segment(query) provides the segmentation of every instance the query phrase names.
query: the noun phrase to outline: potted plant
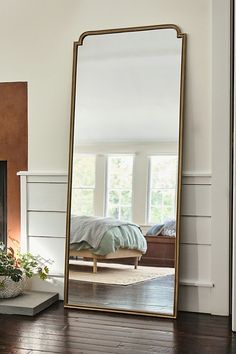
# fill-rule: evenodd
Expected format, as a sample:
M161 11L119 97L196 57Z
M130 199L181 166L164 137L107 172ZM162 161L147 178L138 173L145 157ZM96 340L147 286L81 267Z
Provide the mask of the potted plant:
M21 253L20 251L16 252L11 247L7 248L1 241L0 246L0 298L8 298L15 297L22 293L26 284L27 278L31 278L34 274L38 274L41 279L46 280L49 270L46 265L42 264L41 257L36 257L29 253Z

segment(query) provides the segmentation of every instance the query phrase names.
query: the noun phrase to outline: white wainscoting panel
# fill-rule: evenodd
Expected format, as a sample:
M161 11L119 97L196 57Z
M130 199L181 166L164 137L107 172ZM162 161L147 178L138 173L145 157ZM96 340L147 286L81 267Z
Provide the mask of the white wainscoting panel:
M198 285L200 286L194 286L188 285L190 286L180 286L179 295L179 301L178 305L180 311L185 311L196 312L209 313L211 310L211 297L212 289L209 287Z
M49 262L50 275L63 276L64 274L64 265L65 243L65 238L38 237L33 237L31 236L28 243L30 252L35 255L40 255L41 257Z
M182 186L182 197L181 214L183 215L206 216L211 216L211 186L207 184L201 184L193 185L195 184L187 185L187 184Z
M192 279L197 280L203 282L201 283L211 282L211 246L207 245L185 244L180 244L180 272L181 280L183 281Z
M51 292L55 292L59 294L59 299L63 300L64 296L64 277L58 276L51 276L45 281L39 279L38 277L34 276L33 278L29 279L28 284L28 288L31 290L40 291Z
M47 183L29 182L27 183L28 195L28 210L51 211L66 211L67 186L67 184L63 183L54 182Z
M48 173L20 172L21 184L21 246L24 251L28 251L35 255L39 255L46 260L53 261L49 266L50 272L49 277L46 281L42 281L35 277L28 283L31 290L54 291L59 293L61 300L64 296L64 274L65 252L66 220L67 188L67 173Z
M182 216L181 219L181 240L180 240L182 244L194 244L211 245L211 217L206 217L200 216L202 217L188 216Z
M56 212L40 211L42 212L36 211L28 211L28 235L30 236L61 237L65 237L66 233L66 212Z
M66 209L67 187L67 178L66 173L41 173L21 172L21 213L21 242L23 249L27 250L35 254L39 253L42 257L54 259L54 263L50 268L50 276L48 282L42 282L35 278L29 283L32 289L41 289L59 292L61 300L63 297L63 281L65 246ZM211 299L213 288L211 273L211 260L212 256L211 251L211 177L209 173L205 174L189 174L184 174L182 190L181 228L180 243L180 288L179 305L181 310L190 311L211 313Z

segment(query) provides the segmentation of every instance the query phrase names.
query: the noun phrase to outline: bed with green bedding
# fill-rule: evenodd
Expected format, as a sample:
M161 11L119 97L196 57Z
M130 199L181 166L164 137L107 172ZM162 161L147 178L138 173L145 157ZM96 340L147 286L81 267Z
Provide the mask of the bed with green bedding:
M73 216L71 219L70 256L79 256L93 259L94 263L93 271L97 272L97 260L102 259L127 258L133 257L135 262L135 267L137 269L138 261L147 249L147 243L138 225L110 218L80 216Z

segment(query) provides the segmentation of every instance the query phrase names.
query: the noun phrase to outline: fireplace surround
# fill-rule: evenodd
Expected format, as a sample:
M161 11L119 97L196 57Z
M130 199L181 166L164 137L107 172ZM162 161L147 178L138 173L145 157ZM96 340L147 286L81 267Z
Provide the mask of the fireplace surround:
M0 216L1 218L0 232L4 242L9 246L18 247L14 240L20 241L20 182L16 172L23 170L27 170L28 166L28 136L27 113L27 82L10 82L8 83L0 83L0 120L1 124L0 135L0 164L2 168L0 179L0 203L2 208Z

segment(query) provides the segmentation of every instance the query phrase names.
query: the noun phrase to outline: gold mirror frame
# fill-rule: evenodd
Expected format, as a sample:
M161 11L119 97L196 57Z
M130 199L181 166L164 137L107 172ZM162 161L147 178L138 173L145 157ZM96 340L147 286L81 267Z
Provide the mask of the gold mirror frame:
M183 128L184 106L185 73L186 63L186 34L181 32L180 28L174 24L164 24L160 25L133 27L112 29L89 31L82 33L78 41L74 42L73 51L72 87L71 105L70 124L69 162L68 173L67 211L66 226L66 240L65 263L65 275L64 298L64 308L74 308L88 310L107 312L129 314L142 315L152 317L173 318L177 318L178 291L179 283L179 254L180 232L180 214L181 196L182 174L182 161L183 139ZM69 259L70 222L71 206L72 182L73 153L74 137L75 108L76 86L77 69L78 47L83 45L83 42L86 36L133 32L152 30L160 30L163 29L174 29L177 33L177 38L182 40L181 57L180 85L179 112L179 134L178 151L179 153L178 168L177 199L176 228L175 267L174 304L173 315L153 313L149 313L142 311L122 310L109 308L82 306L84 305L72 305L68 304L68 283L69 269L68 265Z

